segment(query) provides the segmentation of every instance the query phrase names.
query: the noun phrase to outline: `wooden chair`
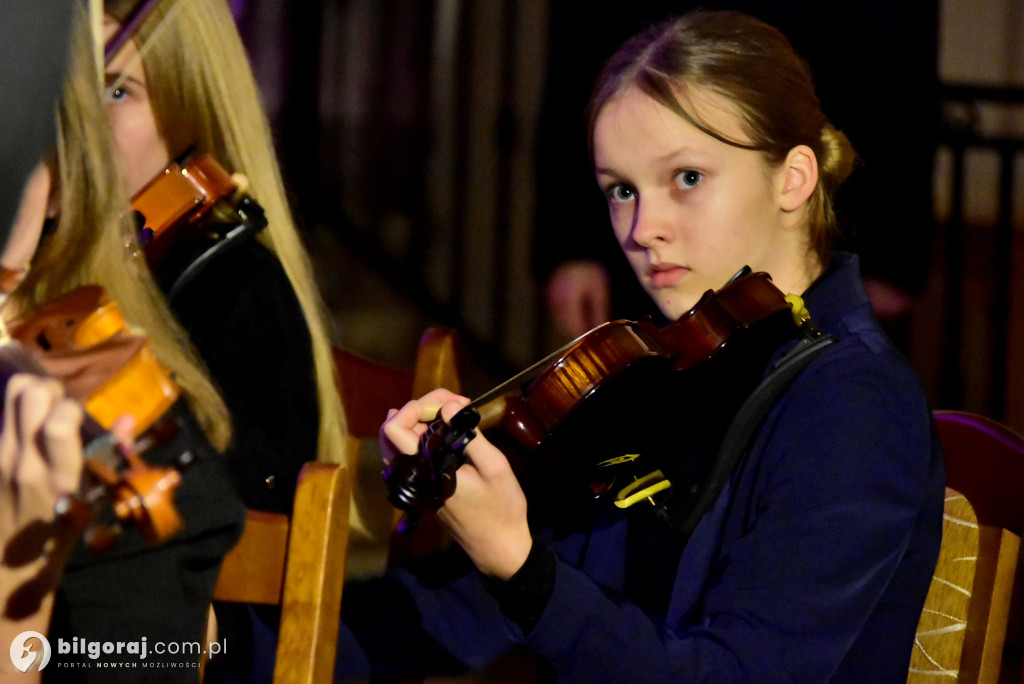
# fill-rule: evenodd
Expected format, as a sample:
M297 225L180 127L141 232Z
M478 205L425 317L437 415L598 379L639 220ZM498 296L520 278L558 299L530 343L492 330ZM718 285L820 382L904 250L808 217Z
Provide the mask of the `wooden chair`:
M351 483L349 470L341 464L308 463L300 473L291 517L255 511L248 511L245 530L238 544L225 557L214 593L214 601L281 605L281 614L274 677L275 684L311 684L332 680L334 669L347 544Z
M349 463L354 463L368 443L376 444L379 430L389 408L395 408L438 387L443 387L458 393L461 387L458 365L459 341L456 332L443 328L430 328L420 337L414 369L389 367L340 348L334 348L334 359L338 372L349 432ZM423 557L443 546L445 537L438 522L427 515L413 535L391 534L386 543L387 563L400 564L412 558ZM379 476L379 466L375 462L361 485L360 496L377 499L375 507L386 509L389 520L385 533L393 531L401 520L401 511L391 509L385 500L385 490Z
M937 411L935 416L947 468L947 491L940 557L918 629L908 680L912 684L953 681L963 684L994 684L999 681L1019 681L1020 672L1005 672L1000 680L1000 668L1019 670L1019 664L1003 657L1019 556L1020 535L1024 532L1024 437L991 419L963 412Z
M292 517L248 510L245 530L238 544L225 556L214 594L215 601L282 606L274 675L275 684L309 684L332 681L349 535L349 515L354 475L344 465L308 463L299 476ZM388 408L397 406L438 386L459 391L456 363L456 335L450 331L430 328L421 339L414 370L390 368L336 347L334 351L350 435L346 444L347 456L357 455L365 439L375 439ZM407 541L401 554L422 553L439 544L437 530L419 532L414 541ZM414 542L420 551L409 551Z
M335 347L334 358L338 372L349 432L354 440L376 438L389 408L398 408L412 398L418 397L435 388L444 387L458 393L461 387L457 365L458 338L454 331L442 328L429 328L419 341L414 369L394 368L367 359L350 351Z

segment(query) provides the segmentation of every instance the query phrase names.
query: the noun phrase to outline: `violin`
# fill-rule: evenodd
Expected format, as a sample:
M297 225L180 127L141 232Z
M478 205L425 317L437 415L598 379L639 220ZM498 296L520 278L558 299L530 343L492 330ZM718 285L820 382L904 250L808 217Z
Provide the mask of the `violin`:
M708 290L688 313L660 329L650 319L612 321L596 328L472 402L446 422L437 417L421 438L419 454L394 456L382 472L393 505L409 512L435 512L455 490L455 472L465 459L463 451L478 429L498 428L529 451L555 441L570 423L582 427L561 441L573 443L573 452L595 455L599 468L629 462L632 441L652 443L655 424L679 420L670 413L657 415L669 394L695 405L723 403L694 401L689 386L712 387L736 405L760 378L769 357L787 341L801 335L816 337L821 335L797 297L781 293L765 272L753 273L746 267L718 291ZM716 376L701 384L692 381L712 364L744 367L751 380L734 391ZM761 349L753 354L747 340L756 339ZM590 415L581 423L581 413ZM668 437L678 442L678 433Z
M87 545L96 552L107 549L120 531L120 523L133 523L152 544L165 542L183 527L182 520L173 503L174 493L181 481L180 470L190 462L191 454L183 454L175 466L155 467L144 462L139 453L164 440L177 429L168 413L181 393L169 370L156 359L146 339L131 332L116 306L99 286L84 286L49 301L12 324L9 332L13 341L2 348L7 374L26 370L61 381L70 395L82 403L86 414L82 432L85 459L81 487L74 500L61 502L61 513L73 510L80 519L92 519L101 508L109 504L118 522L114 527L90 523L84 537ZM127 413L135 418L134 450L121 450L108 432L116 418Z
M172 162L145 185L132 197L131 204L139 224L137 239L159 284L171 300L206 265L226 250L255 235L267 225L263 209L248 193L248 181L242 174L229 174L210 153L196 155L186 154L183 158Z

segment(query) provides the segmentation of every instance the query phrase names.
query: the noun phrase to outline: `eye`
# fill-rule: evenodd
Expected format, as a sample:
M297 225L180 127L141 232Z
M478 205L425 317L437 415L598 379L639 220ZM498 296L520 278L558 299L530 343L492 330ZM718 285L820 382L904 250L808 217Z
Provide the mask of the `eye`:
M106 102L121 102L129 96L128 90L123 86L117 86L106 89Z
M606 189L605 193L609 201L613 203L622 203L629 202L635 199L637 195L635 188L625 184L620 183L611 186Z
M679 188L684 190L691 189L700 183L703 177L701 172L691 169L685 169L676 174L674 181Z

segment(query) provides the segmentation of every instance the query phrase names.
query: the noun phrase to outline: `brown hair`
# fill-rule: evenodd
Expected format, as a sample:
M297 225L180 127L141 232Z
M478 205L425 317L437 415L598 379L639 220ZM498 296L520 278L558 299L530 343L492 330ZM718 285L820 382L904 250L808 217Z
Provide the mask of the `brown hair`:
M595 121L605 105L633 85L709 136L738 147L762 152L769 163L779 164L796 145L806 145L814 151L819 165L819 182L808 202L809 244L826 267L837 228L832 204L834 193L852 171L855 155L848 138L829 123L821 110L809 66L798 56L782 32L750 16L737 12L695 11L655 26L627 41L608 62L596 82L590 105L589 135L592 150ZM704 123L688 106L688 87L694 85L707 88L733 103L739 112L750 141L732 140Z

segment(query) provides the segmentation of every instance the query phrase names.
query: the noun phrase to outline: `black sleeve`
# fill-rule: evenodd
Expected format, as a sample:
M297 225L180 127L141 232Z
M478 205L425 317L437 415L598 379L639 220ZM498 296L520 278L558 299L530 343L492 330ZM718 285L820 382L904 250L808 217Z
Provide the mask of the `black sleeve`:
M390 681L410 677L453 675L465 672L467 667L449 652L423 628L421 615L414 599L407 588L390 574L345 584L341 619L361 648L372 669L372 681ZM418 579L427 587L440 587L476 571L461 549L456 547L416 561L411 566ZM347 664L345 657L339 656L337 665L344 670Z
M529 633L540 618L549 601L554 587L556 566L554 553L549 547L535 541L527 558L522 567L505 582L484 577L484 584L488 591L498 602L503 615L518 625L525 633Z

